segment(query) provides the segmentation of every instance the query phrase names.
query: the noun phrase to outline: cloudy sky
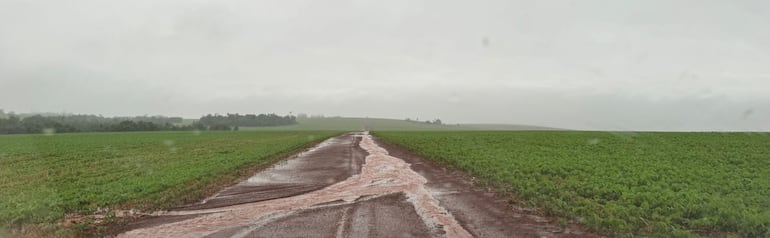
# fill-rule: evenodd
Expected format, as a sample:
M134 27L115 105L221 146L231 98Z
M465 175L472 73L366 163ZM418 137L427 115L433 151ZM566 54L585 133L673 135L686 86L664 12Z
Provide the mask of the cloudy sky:
M378 1L356 0L337 1L295 0L267 1L138 0L128 1L82 0L0 0L0 108L18 112L63 112L114 115L164 115L196 117L206 113L298 113L396 118L439 118L450 123L515 123L581 129L642 130L770 130L770 1L649 0L641 1L520 1L398 0Z

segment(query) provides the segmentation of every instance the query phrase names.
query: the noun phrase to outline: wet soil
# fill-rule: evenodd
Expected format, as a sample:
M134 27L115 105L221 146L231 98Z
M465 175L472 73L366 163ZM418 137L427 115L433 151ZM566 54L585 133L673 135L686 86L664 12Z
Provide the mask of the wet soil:
M548 219L514 209L496 196L474 186L465 176L447 171L401 148L379 142L367 133L352 133L330 139L311 149L257 174L247 180L225 189L204 201L168 211L160 211L130 224L131 229L117 237L596 237L573 226L562 227L554 224Z

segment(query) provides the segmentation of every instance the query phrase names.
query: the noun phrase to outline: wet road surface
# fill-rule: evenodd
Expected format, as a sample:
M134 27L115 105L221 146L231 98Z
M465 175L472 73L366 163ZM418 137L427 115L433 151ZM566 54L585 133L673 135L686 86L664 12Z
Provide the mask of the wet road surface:
M515 210L496 198L493 194L484 192L458 174L449 172L401 148L379 142L366 132L348 134L329 139L313 148L257 174L247 180L225 189L200 203L154 214L130 224L131 229L117 237L594 237L575 227L554 225L547 219Z

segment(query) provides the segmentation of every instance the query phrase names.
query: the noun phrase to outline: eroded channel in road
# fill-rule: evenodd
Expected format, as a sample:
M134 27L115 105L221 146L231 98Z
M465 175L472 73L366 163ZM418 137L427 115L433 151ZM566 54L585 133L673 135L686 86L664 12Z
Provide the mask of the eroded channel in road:
M119 235L121 237L234 237L259 236L261 230L265 230L273 223L284 221L289 217L311 211L340 216L332 230L327 231L331 236L344 237L351 236L351 232L366 232L361 234L373 234L369 230L357 231L356 224L350 224L353 216L359 212L352 212L351 205L366 207L369 203L389 200L399 200L398 196L403 196L429 233L421 235L456 237L471 237L470 233L460 225L450 212L443 208L425 186L427 180L415 171L403 160L389 155L387 150L377 145L368 133L360 133L353 136L360 138L359 146L369 154L360 168L360 173L352 175L341 181L326 181L332 185L308 183L286 183L285 186L299 186L298 192L281 194L268 191L264 193L267 200L249 200L255 193L248 191L230 191L226 190L204 203L179 210L154 213L158 217L185 217L184 220L135 229ZM219 207L206 204L215 204L217 200L240 195L248 195L241 204ZM416 227L417 231L422 226L413 224L398 224L399 219L396 214L394 219L389 220L396 223L384 225L396 227ZM249 181L260 181L265 174L258 174ZM371 210L369 215L376 215L377 211ZM322 232L317 232L318 236L328 236ZM293 231L284 231L291 235Z

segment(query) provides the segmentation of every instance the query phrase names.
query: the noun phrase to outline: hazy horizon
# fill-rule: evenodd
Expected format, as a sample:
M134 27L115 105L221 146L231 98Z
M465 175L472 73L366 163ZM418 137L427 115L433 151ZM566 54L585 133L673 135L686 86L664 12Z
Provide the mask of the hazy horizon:
M99 1L95 0L51 1L8 0L0 2L0 109L18 112L61 112L115 116L158 115L196 118L209 113L302 113L349 117L440 119L448 123L479 123L518 124L588 130L730 131L770 131L770 27L770 2L758 0L730 1L436 1L227 1Z

